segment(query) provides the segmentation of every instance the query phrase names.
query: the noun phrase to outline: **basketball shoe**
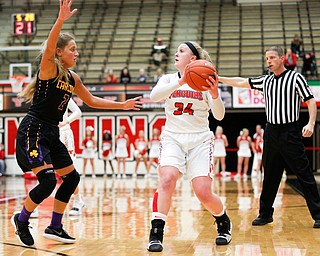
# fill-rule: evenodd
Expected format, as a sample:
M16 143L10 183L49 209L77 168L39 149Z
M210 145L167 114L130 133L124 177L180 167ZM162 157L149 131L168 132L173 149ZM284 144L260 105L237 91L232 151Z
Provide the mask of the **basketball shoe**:
M75 243L76 241L76 239L68 235L68 233L62 228L62 224L60 228L61 229L55 229L49 226L45 229L43 236L44 237L48 239L49 239L64 243Z
M15 229L15 232L17 236L18 236L21 243L27 246L33 246L34 244L34 240L29 230L29 222L23 223L18 220L19 214L19 213L15 214L11 217L11 222Z
M151 221L152 227L150 231L149 242L148 247L148 251L153 252L161 252L163 249L162 243L163 241L163 233L164 229L165 221L164 221L160 219L155 219Z
M82 209L85 205L81 197L79 197L80 199L78 200L74 199L73 206L71 210L69 211L69 215L72 216L78 216L82 214Z
M222 216L218 217L214 216L216 220L217 226L217 231L218 233L216 239L216 244L219 245L226 245L230 243L232 236L231 238L232 228L232 223L231 223L229 218L225 212Z

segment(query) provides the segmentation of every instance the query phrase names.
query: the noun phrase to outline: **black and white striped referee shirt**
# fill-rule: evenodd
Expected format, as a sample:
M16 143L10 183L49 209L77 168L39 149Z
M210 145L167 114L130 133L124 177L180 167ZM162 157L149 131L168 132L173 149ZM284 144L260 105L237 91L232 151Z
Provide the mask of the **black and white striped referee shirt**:
M314 97L312 92L306 81L302 75L294 71L286 70L280 76L270 75L262 76L254 78L249 78L249 82L252 89L256 89L262 92L264 97L267 120L268 123L275 124L285 124L294 122L298 121L301 103L301 100L306 101Z

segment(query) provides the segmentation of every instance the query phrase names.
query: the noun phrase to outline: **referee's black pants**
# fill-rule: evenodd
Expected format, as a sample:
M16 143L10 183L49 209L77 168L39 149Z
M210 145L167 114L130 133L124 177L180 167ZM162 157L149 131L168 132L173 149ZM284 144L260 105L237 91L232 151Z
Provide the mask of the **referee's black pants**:
M296 175L303 191L307 205L313 219L318 221L320 218L320 198L314 176L310 167L308 159L306 155L298 122L288 123L290 124L279 125L267 124L264 133L264 141L262 162L264 167L264 177L261 195L260 198L260 206L259 217L266 218L272 217L274 209L273 205L282 177L283 172L286 166Z

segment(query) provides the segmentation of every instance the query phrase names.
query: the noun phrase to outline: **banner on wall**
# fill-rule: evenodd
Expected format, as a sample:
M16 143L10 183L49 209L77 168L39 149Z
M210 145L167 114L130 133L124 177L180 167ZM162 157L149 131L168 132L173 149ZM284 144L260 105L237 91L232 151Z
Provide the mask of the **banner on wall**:
M318 107L320 106L320 82L319 80L315 80L313 81L308 81L308 85L309 85L312 91ZM302 103L302 107L307 107L307 104L303 102Z
M233 108L265 108L264 99L260 91L246 88L237 88L233 87Z

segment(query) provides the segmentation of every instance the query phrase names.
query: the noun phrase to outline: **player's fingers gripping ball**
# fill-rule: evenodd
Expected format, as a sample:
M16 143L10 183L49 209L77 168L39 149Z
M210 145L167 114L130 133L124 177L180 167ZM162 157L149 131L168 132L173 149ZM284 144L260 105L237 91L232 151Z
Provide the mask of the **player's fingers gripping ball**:
M218 75L216 70L213 64L210 62L206 60L196 60L187 65L185 69L185 80L188 85L193 89L199 91L205 91L209 89L210 87L206 81L210 76L214 78L217 84L218 82Z

